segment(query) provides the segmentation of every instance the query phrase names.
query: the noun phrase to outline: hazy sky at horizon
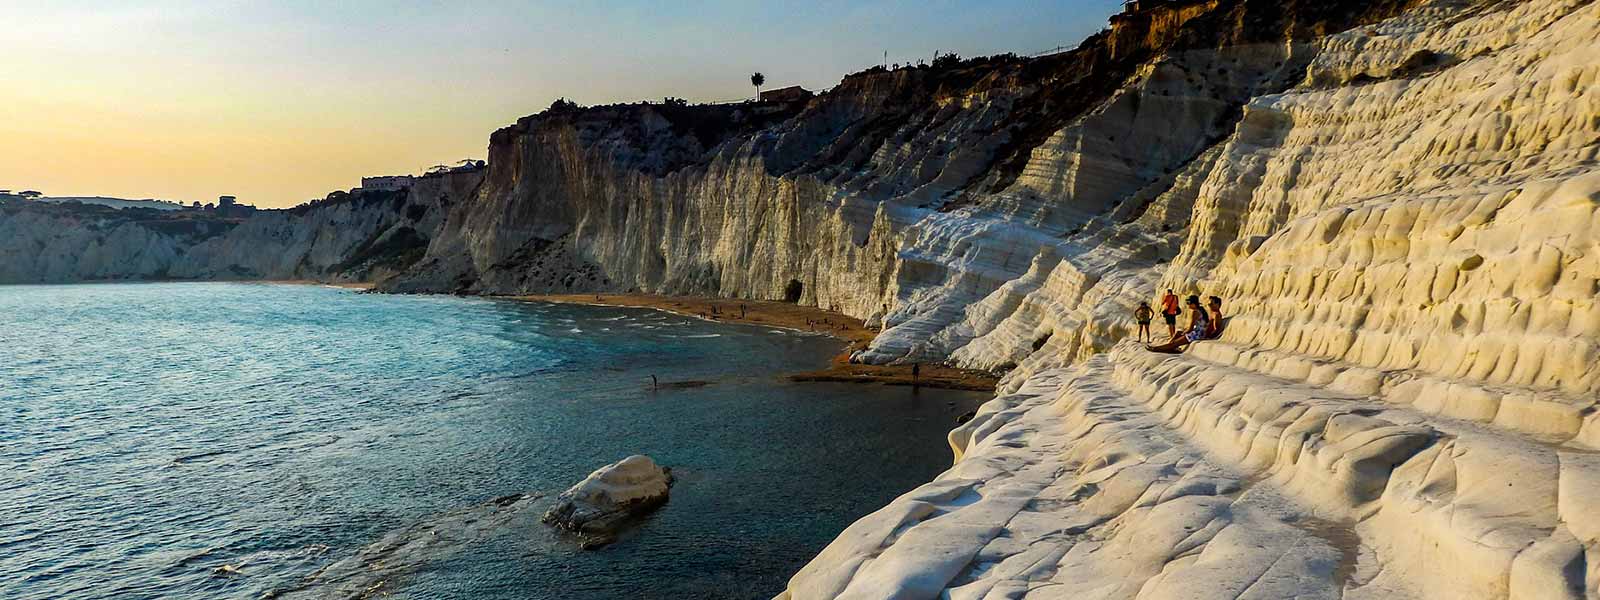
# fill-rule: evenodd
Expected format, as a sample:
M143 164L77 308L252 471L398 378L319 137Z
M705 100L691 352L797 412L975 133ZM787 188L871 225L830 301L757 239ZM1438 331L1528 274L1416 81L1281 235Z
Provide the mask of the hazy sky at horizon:
M750 71L764 71L769 87L797 84L813 89L832 87L843 74L878 63L887 49L890 63L929 58L936 49L968 56L1076 45L1120 6L1119 0L948 2L819 2L787 4L747 2L515 2L483 0L445 4L362 0L251 2L112 2L0 0L0 19L9 24L0 51L0 189L36 189L54 196L106 196L210 201L225 193L262 207L285 207L359 184L362 175L407 173L465 158L484 158L489 133L566 95L585 105L678 96L699 102L748 97Z

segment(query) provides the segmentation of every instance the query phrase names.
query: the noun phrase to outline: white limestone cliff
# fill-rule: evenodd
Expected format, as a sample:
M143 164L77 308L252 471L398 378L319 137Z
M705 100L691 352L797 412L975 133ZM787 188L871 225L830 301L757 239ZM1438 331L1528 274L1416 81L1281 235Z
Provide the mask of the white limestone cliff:
M785 598L1488 598L1579 599L1600 597L1600 311L1600 156L1600 7L1586 2L1438 3L1320 40L1302 81L1288 90L1251 99L1233 133L1180 171L1139 218L1087 232L1041 251L1019 275L930 329L956 343L951 356L970 366L1016 361L1003 394L950 436L957 464L934 481L856 523L792 580ZM1131 304L1168 287L1225 297L1229 320L1224 335L1177 356L1150 354L1128 340ZM1160 223L1189 222L1182 236L1161 235ZM1052 333L1036 352L1023 344Z
M946 72L907 70L854 76L783 121L689 140L666 109L627 107L531 117L493 137L489 176L475 198L456 206L418 268L394 280L391 289L477 292L619 290L791 299L844 311L885 326L860 361L938 360L1007 372L1002 395L950 437L958 459L951 471L852 526L793 579L783 598L1596 598L1600 590L1600 410L1600 261L1600 60L1600 6L1583 1L1430 1L1387 3L1177 2L1117 17L1111 31L1050 62L999 62ZM1130 342L1132 307L1164 288L1225 298L1225 333L1178 356L1148 354Z
M170 235L141 226L96 222L49 212L34 211L0 212L0 283L46 283L109 279L158 277L176 261L193 237L182 235ZM211 234L211 228L202 225L192 233L195 237Z
M393 211L325 206L306 214L269 216L176 242L159 232L0 218L1 269L72 276L304 276L382 279L386 291L488 293L621 290L794 300L859 316L885 329L858 358L869 362L938 361L1007 373L1001 395L950 437L958 462L944 475L855 524L792 580L785 598L1600 598L1600 330L1600 6L1585 0L1189 0L1148 4L1066 54L855 74L807 104L783 107L630 105L544 112L494 133L482 178L410 196ZM1226 330L1178 356L1148 354L1130 342L1133 306L1164 288L1224 298Z
M472 194L482 177L478 171L420 178L405 192L368 192L332 195L326 200L286 210L261 210L242 218L230 218L203 211L118 210L99 206L48 205L18 200L0 204L0 284L172 279L374 281L391 276L421 257L431 235L438 230L451 204Z

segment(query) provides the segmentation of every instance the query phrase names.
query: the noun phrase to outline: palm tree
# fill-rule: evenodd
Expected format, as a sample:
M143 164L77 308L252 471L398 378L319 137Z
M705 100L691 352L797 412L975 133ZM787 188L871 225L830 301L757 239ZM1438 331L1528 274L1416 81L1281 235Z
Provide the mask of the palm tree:
M760 72L756 72L751 75L750 80L752 84L756 89L756 100L760 102L760 88L765 82L765 76Z

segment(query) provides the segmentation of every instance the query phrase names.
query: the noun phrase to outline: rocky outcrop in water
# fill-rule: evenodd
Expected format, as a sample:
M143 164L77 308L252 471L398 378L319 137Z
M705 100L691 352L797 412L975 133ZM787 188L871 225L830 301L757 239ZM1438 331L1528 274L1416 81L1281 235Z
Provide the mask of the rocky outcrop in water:
M1074 51L1033 59L1001 57L852 75L800 107L630 105L540 113L494 134L483 182L444 204L419 258L380 286L391 291L491 293L612 290L785 299L842 310L885 328L858 360L940 362L1007 373L1000 396L950 436L958 461L948 473L855 524L792 580L787 598L867 597L1276 598L1594 598L1600 585L1600 314L1600 6L1585 0L1421 0L1358 2L1145 1ZM1153 355L1130 343L1133 307L1165 288L1223 298L1229 321L1221 336L1178 355ZM135 228L115 233L130 265L167 265L179 250ZM105 273L103 252L63 258L84 239L35 242L85 272ZM371 233L343 238L347 254Z
M537 492L503 496L484 503L458 508L389 532L351 554L322 566L291 585L268 590L259 597L289 600L342 598L357 599L385 597L404 587L408 578L456 560L462 552L491 538L496 532L532 521L529 517L541 497ZM247 559L240 561L243 567L224 565L217 570L230 576L250 576L254 572ZM319 545L306 550L318 554L329 552L329 547Z
M853 526L794 579L786 597L1368 598L1585 598L1600 588L1600 538L1592 524L1600 476L1591 457L1600 446L1600 304L1597 66L1600 8L1585 1L1334 3L1163 2L1123 16L1077 51L1030 61L1009 58L855 75L775 125L686 141L643 108L529 118L492 139L490 173L478 197L455 208L418 268L392 281L394 289L480 292L626 290L793 299L845 311L886 327L860 359L875 362L947 360L963 366L1008 371L1003 395L951 437L959 459L952 471ZM1173 357L1118 343L1132 334L1131 308L1164 287L1223 298L1230 319L1222 337Z
M607 544L629 522L654 510L666 502L673 479L669 469L658 466L649 456L633 455L597 470L558 496L556 503L542 516L543 523L586 536L585 547Z

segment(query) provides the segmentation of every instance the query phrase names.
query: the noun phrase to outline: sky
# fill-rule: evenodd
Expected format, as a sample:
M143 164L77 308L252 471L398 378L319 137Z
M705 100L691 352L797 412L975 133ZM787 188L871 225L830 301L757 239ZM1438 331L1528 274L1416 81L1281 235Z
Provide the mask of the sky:
M921 2L515 2L492 0L446 3L354 0L308 1L111 2L0 0L0 21L9 24L0 38L0 189L36 189L52 196L104 196L210 202L224 193L261 207L286 207L358 185L362 175L418 173L433 165L486 156L488 134L565 96L587 105L677 96L698 102L748 97L750 72L765 72L768 88L798 84L817 91L836 85L842 75L880 63L929 59L937 50L969 56L1075 46L1120 8L1120 0Z

